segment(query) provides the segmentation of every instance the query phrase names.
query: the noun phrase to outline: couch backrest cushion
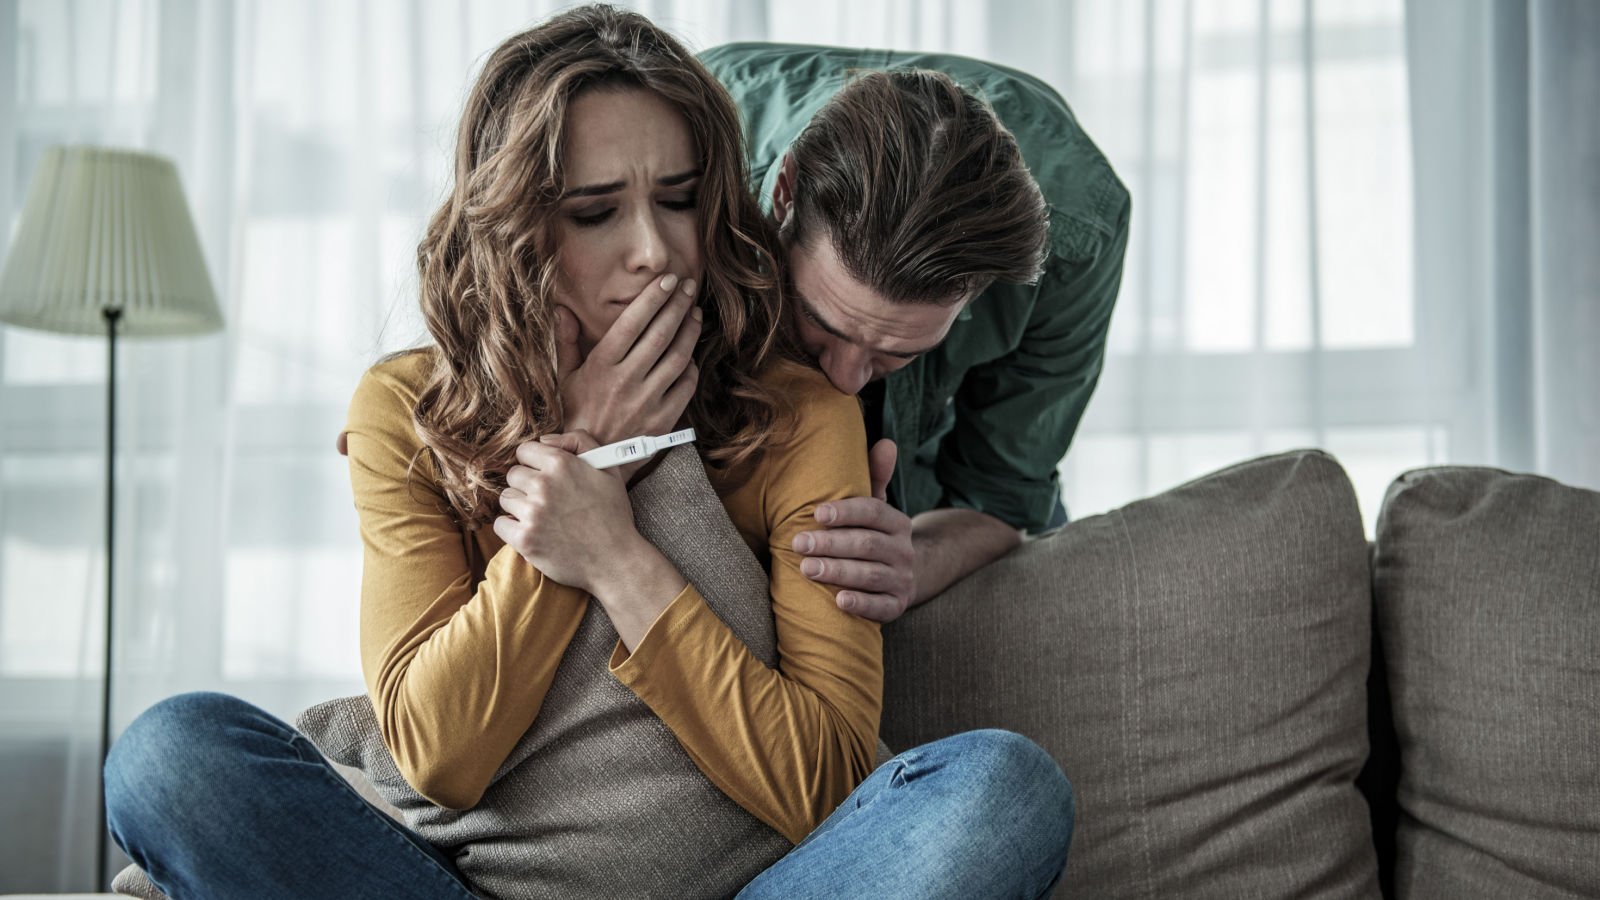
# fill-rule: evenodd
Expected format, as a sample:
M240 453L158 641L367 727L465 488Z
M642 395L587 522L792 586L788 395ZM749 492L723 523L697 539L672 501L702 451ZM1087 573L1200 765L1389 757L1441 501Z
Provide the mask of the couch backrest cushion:
M1547 479L1480 468L1450 467L1409 472L1391 485L1379 523L1374 567L1378 630L1384 650L1401 756L1395 880L1399 898L1593 897L1600 893L1600 493L1568 487Z
M1079 824L1058 897L1372 897L1378 892L1368 809L1353 783L1367 751L1365 705L1371 622L1368 550L1353 490L1341 467L1326 454L1306 450L1243 463L1114 512L1077 521L983 569L885 629L886 695L883 735L894 746L909 746L965 729L1000 726L1028 735L1052 753L1074 784Z

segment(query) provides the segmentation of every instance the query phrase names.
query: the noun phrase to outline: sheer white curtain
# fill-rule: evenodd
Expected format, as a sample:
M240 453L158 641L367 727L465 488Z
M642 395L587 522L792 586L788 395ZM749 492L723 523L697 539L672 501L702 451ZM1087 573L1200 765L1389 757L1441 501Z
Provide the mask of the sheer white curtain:
M1600 487L1600 261L1600 50L1600 4L1575 0L1458 4L1449 0L1410 0L1407 49L1412 61L1413 140L1416 147L1416 299L1431 315L1428 332L1439 350L1431 369L1446 376L1435 412L1457 444L1448 457L1543 473L1588 488Z
M1011 17L1019 31L990 26L995 57L1049 67L1049 45L1061 41L1054 68L1039 68L1065 94L1128 184L1135 202L1134 228L1106 371L1073 450L1061 465L1068 502L1077 514L1109 508L1244 456L1301 444L1333 451L1352 475L1370 531L1386 486L1405 467L1458 461L1539 472L1579 485L1600 488L1600 5L1577 0L1144 0L1142 3L1079 2L1055 8L1049 28Z
M1593 248L1600 245L1597 8L1580 0L1100 0L970 3L953 0L659 0L634 4L696 45L758 39L929 49L992 58L1045 77L1068 99L1135 196L1134 231L1105 374L1074 449L1061 467L1075 517L1116 506L1220 465L1286 446L1326 446L1351 470L1370 524L1386 483L1404 467L1450 461L1497 464L1600 487L1599 284ZM194 688L234 692L286 717L313 700L361 689L355 627L360 555L344 466L331 447L357 375L381 353L419 340L411 256L425 217L440 197L455 117L475 63L503 37L557 7L548 2L88 0L0 0L0 235L8 236L42 148L75 140L154 149L177 159L230 326L222 336L196 341L128 342L121 379L116 719L119 727L160 696ZM87 889L91 870L100 636L104 344L0 328L0 808L29 811L0 826L0 890Z

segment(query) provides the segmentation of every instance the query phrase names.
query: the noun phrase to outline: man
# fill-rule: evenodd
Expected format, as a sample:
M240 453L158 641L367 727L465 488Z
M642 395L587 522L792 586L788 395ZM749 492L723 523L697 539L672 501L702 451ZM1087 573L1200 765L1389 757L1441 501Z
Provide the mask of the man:
M1024 531L1039 532L1065 523L1057 472L1098 378L1127 242L1130 205L1127 192L1055 91L1024 73L962 57L774 44L732 44L707 50L700 58L734 96L746 123L752 178L779 224L789 258L801 342L839 390L863 395L875 495L826 504L816 512L823 529L796 537L807 576L841 586L840 607L884 623L1018 545Z

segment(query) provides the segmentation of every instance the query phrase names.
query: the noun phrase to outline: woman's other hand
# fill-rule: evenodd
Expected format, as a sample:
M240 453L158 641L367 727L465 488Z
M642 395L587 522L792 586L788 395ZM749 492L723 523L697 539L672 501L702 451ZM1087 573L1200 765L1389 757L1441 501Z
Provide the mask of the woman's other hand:
M653 280L623 312L579 364L579 322L569 310L557 306L558 375L568 434L587 432L604 445L642 435L658 435L673 431L697 388L698 370L692 358L701 330L702 313L693 301L698 287L694 280L669 275Z
M518 463L507 472L508 488L500 494L500 505L506 514L495 519L494 532L536 568L554 580L598 595L608 566L615 567L615 556L640 538L634 526L623 477L615 470L597 470L576 456L600 445L592 434L580 431L550 435L519 445L516 452Z

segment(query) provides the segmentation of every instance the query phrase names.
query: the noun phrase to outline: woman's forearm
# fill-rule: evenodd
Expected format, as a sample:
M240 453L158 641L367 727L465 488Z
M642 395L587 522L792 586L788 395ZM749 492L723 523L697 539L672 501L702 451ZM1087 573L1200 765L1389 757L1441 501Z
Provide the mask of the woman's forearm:
M475 804L508 754L535 719L560 661L588 605L581 592L546 579L514 553L502 553L489 563L485 579L473 589L466 570L436 594L426 579L439 569L406 565L403 559L385 567L369 564L363 586L362 642L368 662L368 683L383 738L411 787L436 804L461 810Z
M850 616L852 628L822 630L803 623L790 611L775 609L781 668L769 668L732 632L691 585L677 596L630 655L614 654L610 671L658 715L705 776L742 807L796 843L818 825L872 770L881 704L881 652L875 623ZM804 639L794 640L796 631L809 632ZM849 615L833 609L840 621Z
M594 595L606 612L626 649L632 653L660 615L683 590L688 582L656 547L643 538L636 535L637 540L616 549L614 565L608 568L606 576L595 585Z

